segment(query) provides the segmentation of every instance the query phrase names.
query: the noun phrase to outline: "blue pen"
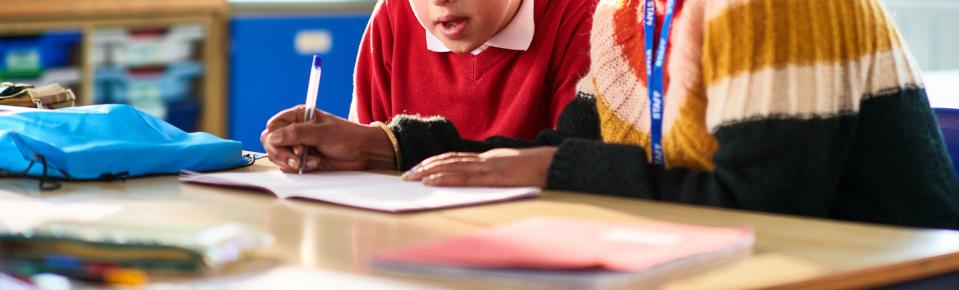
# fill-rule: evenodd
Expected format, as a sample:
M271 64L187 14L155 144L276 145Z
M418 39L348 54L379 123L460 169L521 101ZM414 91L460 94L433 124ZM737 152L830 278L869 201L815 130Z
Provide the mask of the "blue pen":
M305 114L304 122L312 121L314 112L316 105L316 100L320 83L321 71L322 58L314 54L312 63L305 106L306 111ZM308 147L303 147L300 156L299 174L303 173L307 160Z

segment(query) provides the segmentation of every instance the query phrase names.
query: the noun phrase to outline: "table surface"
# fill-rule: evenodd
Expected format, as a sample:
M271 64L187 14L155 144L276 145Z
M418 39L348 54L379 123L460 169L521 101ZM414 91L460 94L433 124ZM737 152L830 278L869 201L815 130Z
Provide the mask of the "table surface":
M793 288L837 289L870 287L959 271L959 231L913 229L842 222L573 193L548 191L540 198L481 206L403 214L381 213L301 200L283 200L261 193L178 183L175 176L162 176L107 183L97 182L64 183L63 188L52 192L37 192L35 180L0 179L0 194L39 199L55 203L94 202L124 205L125 211L108 218L140 223L146 226L198 222L235 222L260 228L275 236L275 244L258 252L254 260L274 260L273 266L294 265L444 287L475 289L505 289L509 286L489 282L460 280L446 277L413 277L384 274L374 271L368 263L369 257L381 251L470 232L531 217L558 217L605 221L632 221L648 219L712 226L752 227L757 232L753 255L743 259L670 281L664 285L664 289L698 289ZM259 160L257 164L237 171L276 170L267 160ZM241 273L249 270L227 270Z

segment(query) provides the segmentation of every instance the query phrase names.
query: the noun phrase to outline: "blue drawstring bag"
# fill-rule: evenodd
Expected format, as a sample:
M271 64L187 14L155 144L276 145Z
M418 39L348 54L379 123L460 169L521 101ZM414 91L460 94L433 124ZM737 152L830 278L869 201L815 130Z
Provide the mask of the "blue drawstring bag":
M24 175L34 177L73 180L110 180L120 178L162 174L176 174L183 170L198 171L212 171L229 169L251 164L251 158L242 156L241 142L223 139L206 133L187 133L163 121L159 120L128 105L97 105L53 110L26 109L0 106L0 171L10 175Z

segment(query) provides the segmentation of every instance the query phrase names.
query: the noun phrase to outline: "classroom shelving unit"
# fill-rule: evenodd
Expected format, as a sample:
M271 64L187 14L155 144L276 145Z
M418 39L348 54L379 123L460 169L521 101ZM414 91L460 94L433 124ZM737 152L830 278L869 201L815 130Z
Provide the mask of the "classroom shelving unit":
M202 66L197 81L196 98L200 107L196 129L225 137L227 132L226 71L225 67L228 56L226 30L229 8L225 0L45 0L4 0L0 8L0 36L32 35L55 31L70 30L79 32L81 38L76 63L79 70L79 80L77 96L81 104L94 104L93 91L95 85L96 65L93 59L94 38L98 31L120 28L124 29L167 28L187 25L198 27L204 32L198 44L197 62Z

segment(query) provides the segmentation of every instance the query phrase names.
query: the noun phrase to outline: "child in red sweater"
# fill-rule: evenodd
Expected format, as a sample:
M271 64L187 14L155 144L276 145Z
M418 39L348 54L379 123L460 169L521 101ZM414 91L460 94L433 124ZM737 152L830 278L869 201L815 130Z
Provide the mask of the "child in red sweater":
M441 115L451 120L465 139L481 139L496 135L531 139L542 129L554 128L561 110L575 96L574 87L578 79L587 72L589 63L589 28L596 0L381 0L377 4L362 41L356 66L355 85L350 120L364 124L376 121L387 122L398 114Z

